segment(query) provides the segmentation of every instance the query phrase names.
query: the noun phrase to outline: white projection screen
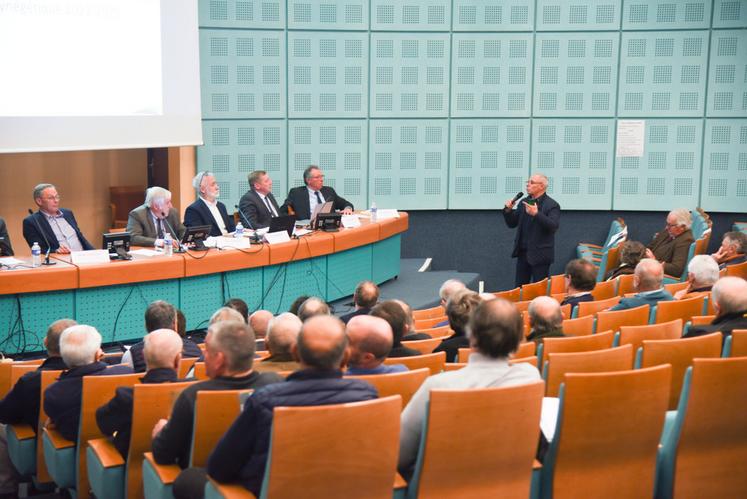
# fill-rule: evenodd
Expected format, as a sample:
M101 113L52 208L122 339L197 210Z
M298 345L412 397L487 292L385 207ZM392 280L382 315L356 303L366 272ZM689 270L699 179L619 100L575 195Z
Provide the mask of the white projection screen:
M0 66L3 75L0 79L0 152L62 151L202 145L197 0L0 0Z

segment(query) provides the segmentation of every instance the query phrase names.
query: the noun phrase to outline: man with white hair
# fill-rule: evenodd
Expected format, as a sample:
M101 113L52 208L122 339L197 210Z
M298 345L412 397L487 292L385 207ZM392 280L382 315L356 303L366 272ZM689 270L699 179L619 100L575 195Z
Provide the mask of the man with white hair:
M679 277L684 273L690 246L695 241L691 230L692 220L690 212L684 208L678 208L669 212L664 230L656 234L653 240L647 247L646 258L654 259L664 264L664 273L674 277Z
M101 361L104 354L100 347L102 339L100 334L94 327L86 325L75 325L66 329L60 337L60 352L63 360L68 370L62 373L58 381L50 385L44 393L44 410L52 423L64 438L73 441L77 440L80 418L82 390L82 378L86 376L129 374L133 372L129 366L122 365L110 366Z
M299 364L292 353L303 325L302 321L295 315L289 312L285 312L271 319L267 327L266 346L271 355L255 365L255 369L260 372L277 371L294 371L299 368Z
M210 236L219 236L235 231L234 217L229 215L224 204L218 200L220 193L220 187L212 171L200 171L193 179L192 184L198 195L198 199L186 208L183 222L186 227L211 226Z
M716 316L710 325L691 327L685 337L692 337L704 335L719 331L725 336L731 335L732 331L736 329L747 329L747 281L739 277L727 276L718 280L712 289L712 298Z
M623 297L617 305L609 309L610 311L623 310L638 307L644 305L654 306L660 301L669 301L673 300L672 295L663 287L664 271L663 265L658 261L651 259L642 259L636 267L633 279L637 294L632 297Z
M162 247L165 234L170 233L174 247L178 248L179 242L185 231L185 227L180 223L178 213L171 203L172 193L161 187L151 187L146 190L145 201L143 205L134 209L129 213L126 231L131 234L131 244L135 246L147 246Z
M526 340L540 342L547 337L561 337L565 336L562 329L563 318L560 305L556 300L548 296L540 296L533 299L528 306L529 320L531 331Z
M724 234L721 245L718 251L710 256L719 264L720 269L747 261L747 234L736 231L732 231Z
M683 299L692 298L705 295L709 293L716 282L719 278L719 267L715 260L708 255L695 255L688 264L688 287L675 293L674 298L678 300Z
M458 292L467 289L465 284L461 281L457 279L448 279L443 283L439 289L440 305L445 309L450 298ZM448 318L447 319L436 324L434 327L441 327L449 324Z

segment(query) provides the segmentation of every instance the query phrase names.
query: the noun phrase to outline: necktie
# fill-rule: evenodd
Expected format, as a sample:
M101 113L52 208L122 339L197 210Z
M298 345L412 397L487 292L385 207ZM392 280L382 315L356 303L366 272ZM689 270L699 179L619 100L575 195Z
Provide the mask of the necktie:
M321 199L319 191L316 191L315 194L316 198L318 203L321 204L323 203L322 199Z
M265 202L272 217L274 217L276 216L275 212L272 207L268 197L265 197Z
M157 238L159 239L163 239L164 235L162 221L159 217L157 220Z

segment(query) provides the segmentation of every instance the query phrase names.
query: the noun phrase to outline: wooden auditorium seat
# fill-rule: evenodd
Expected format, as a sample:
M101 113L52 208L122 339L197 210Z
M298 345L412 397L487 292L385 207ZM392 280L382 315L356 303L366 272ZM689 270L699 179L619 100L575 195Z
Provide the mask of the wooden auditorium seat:
M657 340L678 339L682 337L682 326L683 322L680 318L675 320L660 324L654 324L638 326L622 326L616 336L616 344L621 345L632 344L634 353L640 348L644 340Z
M543 369L543 376L546 381L546 397L558 397L560 385L564 380L567 373L578 373L609 372L629 370L633 368L633 360L634 352L632 346L626 345L620 347L583 352L557 353L550 353Z
M576 309L576 317L579 318L590 315L594 315L599 312L606 310L618 304L621 297L616 296L603 300L598 300L586 302L581 302Z
M404 364L410 370L414 370L426 367L430 370L431 374L436 374L442 371L443 367L446 362L446 352L441 352L408 357L386 358L383 362L388 365L397 364Z
M538 354L541 358L540 365L544 365L544 361L547 360L547 355L551 353L584 352L588 351L608 349L612 347L614 337L612 331L607 331L592 335L575 337L552 337L544 338L541 350Z
M624 326L643 325L649 324L650 309L649 305L642 305L642 306L624 310L597 312L597 316L596 331L602 331L609 330L614 332L619 331L620 327Z
M409 401L425 380L431 374L429 368L421 368L397 373L345 376L351 378L360 379L366 381L375 387L380 397L387 397L393 395L401 395L403 407L406 406Z
M414 349L418 351L422 354L430 354L442 341L442 337L433 338L423 340L419 340L401 341L402 345L408 348Z

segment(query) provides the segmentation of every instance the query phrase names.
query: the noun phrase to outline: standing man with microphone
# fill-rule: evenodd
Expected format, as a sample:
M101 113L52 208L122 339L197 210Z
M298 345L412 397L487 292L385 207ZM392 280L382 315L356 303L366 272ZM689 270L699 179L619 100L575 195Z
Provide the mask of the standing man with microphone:
M171 233L173 248L179 248L179 242L185 231L185 227L180 223L178 213L171 203L171 192L161 187L151 187L146 190L145 201L143 205L134 209L129 213L126 231L131 234L131 245L136 246L163 247L165 234Z
M30 248L35 242L40 245L42 253L55 252L61 254L67 254L73 251L92 250L93 246L85 239L78 226L72 211L60 208L60 197L54 184L42 183L35 187L33 193L34 200L40 211L32 213L23 220L23 234Z
M514 206L523 193L519 193L514 199L506 202L503 211L504 218L509 228L518 228L513 249L512 257L517 258L515 285L520 286L527 283L539 281L549 276L549 268L554 260L554 245L555 233L559 227L560 207L558 203L546 194L548 183L547 176L540 174L534 174L528 180L526 186L528 196L523 199L514 211Z

